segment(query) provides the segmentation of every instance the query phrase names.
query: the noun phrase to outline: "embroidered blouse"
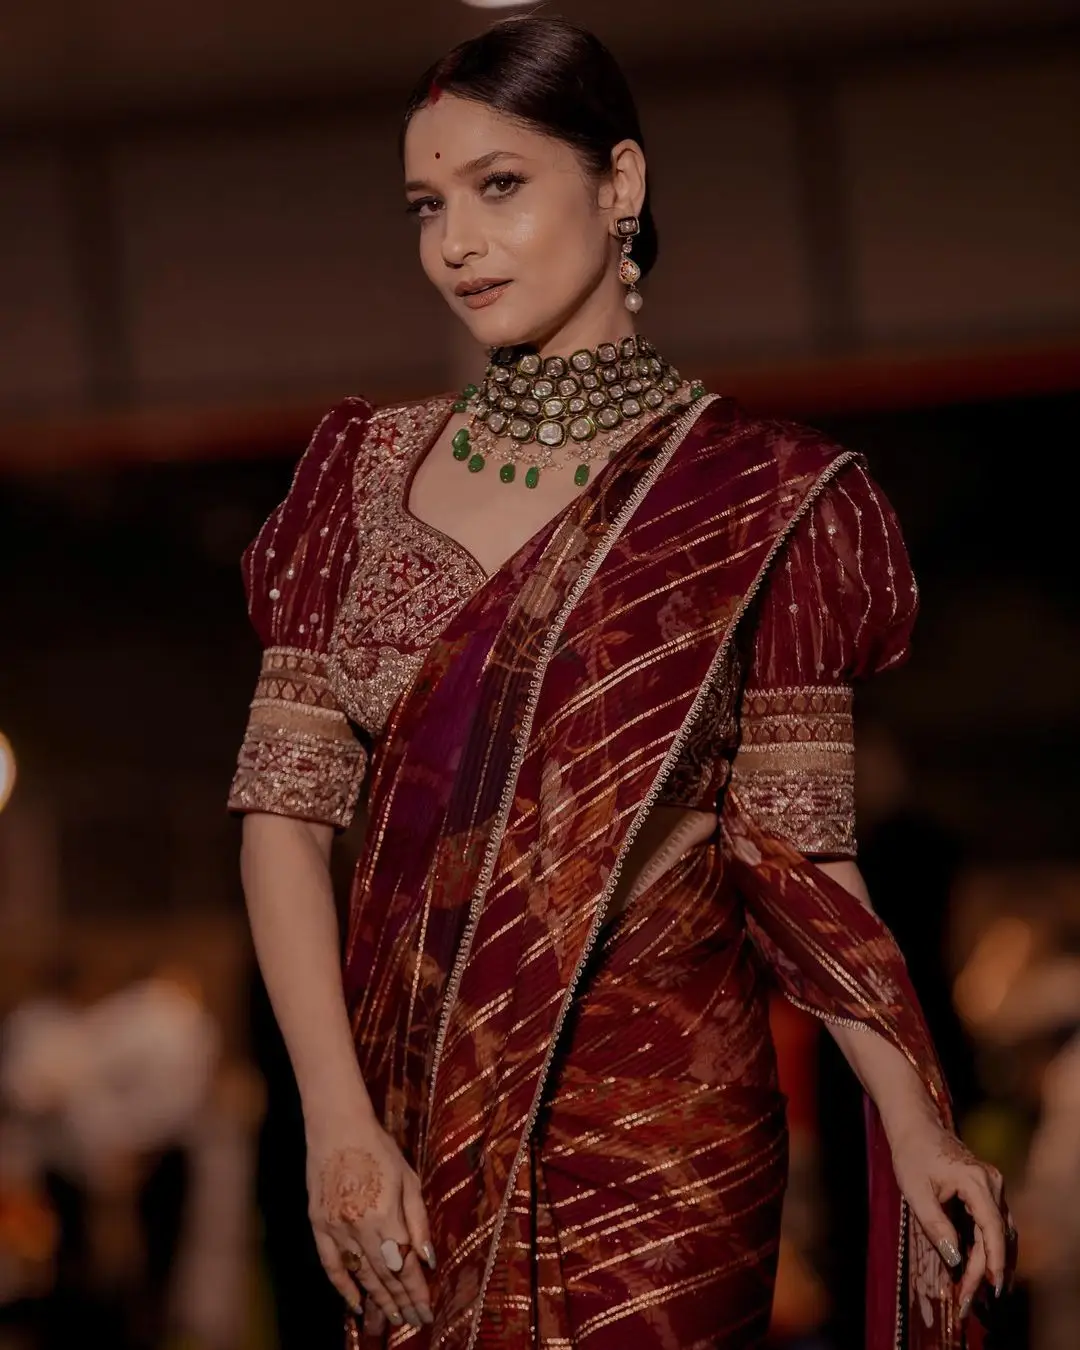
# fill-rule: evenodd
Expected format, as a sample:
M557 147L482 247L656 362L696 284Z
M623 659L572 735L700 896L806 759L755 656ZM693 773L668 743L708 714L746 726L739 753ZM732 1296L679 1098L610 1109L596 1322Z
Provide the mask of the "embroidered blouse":
M263 662L228 803L233 811L266 811L344 828L351 820L371 755L393 706L417 673L432 642L486 578L482 566L464 546L408 513L407 498L413 469L450 412L448 397L374 411L361 399L347 399L324 418L299 464L290 491L245 554L243 566L250 616L264 647ZM796 528L756 602L747 639L718 684L660 798L665 804L710 811L729 777L762 825L812 856L854 856L852 683L903 660L917 607L917 593L895 516L881 491L860 465L843 469Z

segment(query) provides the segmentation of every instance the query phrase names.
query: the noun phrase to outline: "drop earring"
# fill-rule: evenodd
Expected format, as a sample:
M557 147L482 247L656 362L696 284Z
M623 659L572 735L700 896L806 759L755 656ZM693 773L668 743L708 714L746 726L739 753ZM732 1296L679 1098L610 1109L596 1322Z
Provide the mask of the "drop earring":
M641 277L641 269L631 256L634 237L640 232L640 223L637 215L618 218L615 223L616 233L622 240L621 255L618 272L620 281L628 288L624 301L626 309L633 314L640 312L644 303L643 298L637 288L637 283Z

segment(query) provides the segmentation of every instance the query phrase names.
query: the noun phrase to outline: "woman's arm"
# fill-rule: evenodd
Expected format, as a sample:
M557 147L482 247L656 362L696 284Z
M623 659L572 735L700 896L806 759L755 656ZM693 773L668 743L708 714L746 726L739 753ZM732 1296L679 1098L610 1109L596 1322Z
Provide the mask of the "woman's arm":
M936 1109L917 1071L900 1051L882 1037L863 1028L828 1022L827 1027L879 1112L890 1146L897 1180L914 1213L949 1265L956 1268L961 1260L957 1235L941 1204L958 1195L976 1222L976 1242L959 1290L960 1315L965 1315L985 1274L999 1295L1006 1276L1006 1251L1001 1216L1004 1207L1001 1174L981 1164L941 1124ZM853 861L817 862L817 866L872 911L872 903L861 872Z
M339 1116L354 1121L375 1120L371 1103L359 1071L342 988L339 927L328 866L334 831L330 826L255 811L244 817L241 857L241 874L256 955L297 1082L306 1120Z
M911 1131L926 1127L939 1127L939 1116L920 1076L902 1053L883 1038L860 1029L828 1021L827 1027L868 1094L876 1105L891 1145ZM817 863L818 867L852 894L872 913L873 908L865 882L855 862L850 860Z
M352 1308L359 1309L359 1293L345 1265L351 1251L362 1261L355 1271L384 1313L398 1326L404 1318L417 1327L431 1319L428 1289L416 1257L388 1266L381 1252L381 1239L406 1240L432 1264L434 1259L418 1180L378 1121L359 1069L342 986L339 931L329 867L333 827L256 811L244 818L241 873L256 954L299 1088L307 1136L309 1204L318 1253L330 1279Z

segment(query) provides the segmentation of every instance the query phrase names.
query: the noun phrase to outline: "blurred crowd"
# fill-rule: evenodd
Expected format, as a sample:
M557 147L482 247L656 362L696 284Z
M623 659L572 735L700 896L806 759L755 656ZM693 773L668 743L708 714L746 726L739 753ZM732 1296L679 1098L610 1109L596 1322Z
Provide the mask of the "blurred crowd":
M73 1327L86 1342L121 1350L179 1347L232 1350L251 1343L252 1180L261 1091L253 1070L224 1056L221 1032L190 971L164 964L117 988L95 989L95 972L73 966L54 972L47 986L9 1011L0 1038L0 1344L7 1350L69 1345Z

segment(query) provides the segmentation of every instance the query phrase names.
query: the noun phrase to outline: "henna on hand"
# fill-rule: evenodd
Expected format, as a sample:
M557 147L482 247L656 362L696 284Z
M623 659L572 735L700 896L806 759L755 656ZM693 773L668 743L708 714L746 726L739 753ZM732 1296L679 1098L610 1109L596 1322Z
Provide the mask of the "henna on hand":
M980 1166L979 1160L975 1156L960 1139L951 1133L943 1132L939 1145L939 1151L942 1158L949 1163Z
M371 1153L357 1148L336 1150L324 1163L320 1171L320 1198L323 1211L332 1222L354 1223L360 1221L380 1200L383 1187L383 1178L381 1166Z

